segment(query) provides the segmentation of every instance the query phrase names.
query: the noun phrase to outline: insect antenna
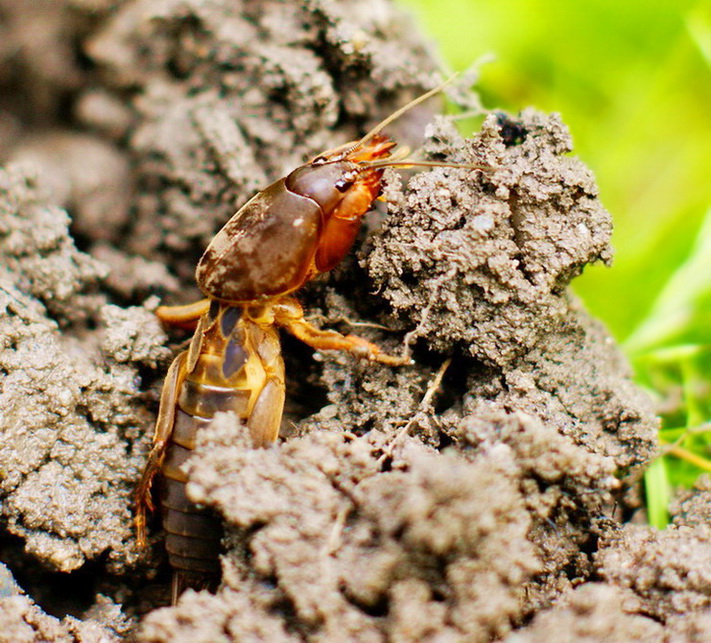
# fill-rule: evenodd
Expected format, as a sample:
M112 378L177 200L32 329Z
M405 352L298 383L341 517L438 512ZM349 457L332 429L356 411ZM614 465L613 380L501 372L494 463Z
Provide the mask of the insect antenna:
M449 162L443 161L422 161L404 158L404 159L394 161L390 159L382 161L378 161L371 163L363 164L363 170L368 169L375 169L389 167L405 168L416 167L445 167L469 169L473 170L492 171L496 169L491 166L481 164Z
M343 154L346 156L365 145L392 122L398 119L401 115L435 95L439 93L446 87L454 81L458 74L455 73L439 85L411 101L391 114L386 118L375 126L350 148Z
M448 167L487 171L494 169L489 166L478 164L431 161L423 161L407 158L410 153L410 148L402 147L386 159L372 161L364 160L358 162L358 170L375 169L389 167L405 168L414 167ZM365 145L377 135L386 127L406 112L442 91L455 80L459 74L455 73L439 85L411 101L394 112L374 127L349 148L342 153L341 157L346 157Z
M410 149L406 146L397 150L389 157L385 159L372 161L359 161L357 170L361 171L389 167L403 168L418 167L448 167L487 171L495 169L490 166L479 164L450 162L444 161L428 161L409 158Z

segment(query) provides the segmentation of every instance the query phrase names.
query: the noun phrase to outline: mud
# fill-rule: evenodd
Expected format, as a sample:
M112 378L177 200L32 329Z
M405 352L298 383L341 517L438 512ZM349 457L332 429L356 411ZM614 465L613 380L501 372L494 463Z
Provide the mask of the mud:
M566 287L587 263L610 260L611 219L598 200L594 177L571 153L571 139L560 118L526 110L517 116L487 115L479 132L463 140L447 118L432 118L436 105L414 111L392 133L434 159L481 164L485 170L441 169L388 175L387 206L370 216L351 256L332 273L309 285L300 296L314 322L367 337L394 352L411 351L414 365L397 369L363 363L341 354L316 354L285 336L288 398L280 445L250 450L243 429L231 415L217 416L190 463L190 494L222 515L227 529L222 584L216 595L186 591L176 608L164 608L168 578L157 524L149 551L138 552L131 526L131 494L148 450L161 380L181 335L166 336L151 312L160 302L185 303L199 296L192 271L210 237L250 195L314 154L349 140L439 80L435 58L407 19L388 4L347 2L263 3L184 0L0 2L0 412L1 640L282 641L446 641L705 640L711 635L709 482L675 500L673 526L661 533L640 524L639 474L656 453L656 420L649 400L631 383L629 368L604 328L588 316ZM459 102L476 105L476 95L458 87Z

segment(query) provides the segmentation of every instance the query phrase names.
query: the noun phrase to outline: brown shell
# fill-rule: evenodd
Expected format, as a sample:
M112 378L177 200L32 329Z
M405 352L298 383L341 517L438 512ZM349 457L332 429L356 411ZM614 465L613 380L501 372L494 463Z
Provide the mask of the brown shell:
M246 302L287 293L302 285L312 264L318 238L321 214L320 206L313 200L291 192L285 187L285 179L281 179L256 195L235 214L216 235L201 258L196 271L197 284L205 295L211 298L232 302Z

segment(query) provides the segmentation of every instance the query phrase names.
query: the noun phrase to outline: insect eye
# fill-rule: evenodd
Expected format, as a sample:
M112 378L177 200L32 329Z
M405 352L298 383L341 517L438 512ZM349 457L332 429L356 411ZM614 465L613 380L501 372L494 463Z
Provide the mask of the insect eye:
M352 180L341 179L335 182L335 187L339 192L344 193L354 184Z

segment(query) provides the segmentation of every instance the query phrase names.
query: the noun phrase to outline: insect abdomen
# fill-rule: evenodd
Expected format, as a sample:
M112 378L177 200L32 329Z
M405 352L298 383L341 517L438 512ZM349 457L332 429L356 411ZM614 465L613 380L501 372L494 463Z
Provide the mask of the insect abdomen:
M255 444L266 445L276 440L283 402L283 362L280 355L278 334L274 328L263 329L245 317L242 309L216 303L201 319L186 358L187 371L178 388L172 431L162 467L161 507L169 562L174 571L173 598L187 587L213 589L219 578L220 566L219 559L222 528L220 519L209 510L195 505L186 495L187 477L182 468L194 449L198 432L209 425L217 412L231 411L247 425Z
M166 535L166 547L171 568L183 577L181 581L184 585L198 589L208 587L218 578L220 570L219 556L222 533L221 521L210 511L199 507L187 498L186 491L187 477L180 468L192 453L198 431L209 423L211 419L194 415L179 405L176 411L175 424L171 442L167 450L162 472L161 491L161 503L163 524ZM191 387L192 382L185 381L181 388Z

